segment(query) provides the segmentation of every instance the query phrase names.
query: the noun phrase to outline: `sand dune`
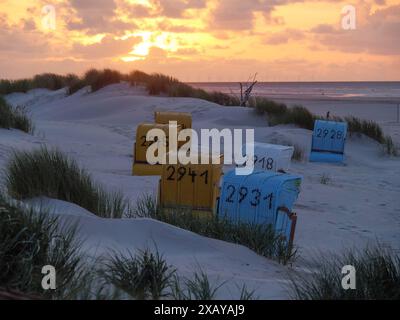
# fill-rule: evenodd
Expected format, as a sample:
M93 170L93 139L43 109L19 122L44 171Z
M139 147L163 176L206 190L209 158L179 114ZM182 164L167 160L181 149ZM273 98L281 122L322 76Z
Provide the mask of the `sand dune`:
M305 154L309 153L311 141L311 131L289 126L268 127L266 121L247 108L225 107L197 99L185 98L150 97L141 91L122 84L107 87L93 94L87 94L83 90L69 97L64 97L64 91L34 90L26 94L13 94L6 97L11 104L25 104L31 113L37 129L35 137L15 130L0 129L0 168L4 164L12 149L32 149L42 144L56 146L76 159L93 174L96 179L112 190L121 189L133 202L144 193L156 193L158 177L132 177L130 173L132 160L132 151L137 123L148 121L153 122L154 110L184 111L192 113L194 128L255 128L257 142L292 142L304 148ZM301 268L304 259L308 259L315 251L340 250L345 247L360 246L376 240L400 250L400 159L385 157L377 143L366 137L349 137L346 147L346 166L304 162L292 164L292 172L301 174L304 178L300 195L295 207L299 217L296 234L295 243L299 248L301 259L295 264ZM286 268L256 254L244 247L206 238L150 219L135 219L109 220L96 217L75 205L51 199L41 199L54 208L54 212L68 221L80 220L80 233L87 238L84 249L92 255L100 255L112 247L121 250L142 248L156 244L167 260L185 274L189 275L197 263L216 281L232 281L219 293L222 298L237 298L237 289L233 283L246 283L261 298L271 299L287 297L284 289ZM388 120L383 111L375 109L380 121L399 143L400 128L390 115ZM347 113L355 112L359 116L371 117L371 105L364 110L359 106L348 104L345 109ZM321 175L330 177L327 185L320 183ZM341 115L342 109L329 106L329 110ZM311 111L318 110L318 103L313 103ZM320 101L319 112L326 112Z

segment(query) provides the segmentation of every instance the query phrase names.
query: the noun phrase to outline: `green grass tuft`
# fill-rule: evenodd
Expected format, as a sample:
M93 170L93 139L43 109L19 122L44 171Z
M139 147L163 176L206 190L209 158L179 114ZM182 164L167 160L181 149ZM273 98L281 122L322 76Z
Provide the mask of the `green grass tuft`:
M383 149L384 153L388 155L394 156L398 156L399 155L399 151L397 147L395 145L391 137L389 136L385 136L384 138Z
M30 152L22 151L14 152L6 167L5 172L6 187L10 195L17 199L22 199L45 196L62 200L74 203L101 217L116 218L121 217L128 208L127 202L120 192L108 193L100 186L94 183L90 175L84 170L79 167L76 162L57 150L51 150L44 147Z
M343 121L347 122L349 131L351 133L361 133L369 137L382 144L385 143L385 138L382 130L378 124L373 121L363 120L359 119L355 117L347 117L343 119L339 119L339 121Z
M306 300L382 300L400 300L400 256L392 250L378 246L373 247L368 247L363 250L354 249L348 250L342 255L337 254L323 255L316 257L310 266L310 270L316 270L309 274L304 274L296 273L290 276L291 283L290 288L292 297L297 299ZM344 290L342 286L342 278L345 276L341 273L343 266L350 265L354 267L356 271L356 290Z
M320 176L319 181L320 183L324 185L326 185L330 184L332 179L330 177L327 173L324 173Z
M287 112L287 107L285 104L276 102L262 97L254 97L254 98L250 100L250 107L253 107L256 113L260 115L265 115L263 114L272 115L281 115Z
M175 300L215 300L217 292L225 283L215 285L211 284L206 273L200 269L200 270L195 272L190 278L185 278L182 280L177 276L175 274L174 281L172 287L172 295ZM184 286L182 288L182 281Z
M103 274L104 279L108 282L112 284L117 288L129 294L132 298L142 300L149 299L158 300L167 296L167 289L170 285L175 269L168 265L161 255L157 251L154 254L147 249L139 251L136 255L129 253L127 255L120 253L115 253L106 264Z
M2 195L0 195L0 287L4 287L44 298L68 298L71 292L75 291L79 282L77 278L81 273L82 257L79 252L80 243L76 238L76 230L73 226L60 228L57 218L51 217L44 211L38 212L13 204ZM44 265L53 265L56 270L56 290L43 290L41 283L43 275L41 271Z
M294 161L301 162L305 160L305 153L304 149L300 146L296 144L293 144L294 150L292 158Z
M14 108L7 103L1 96L0 99L0 128L10 129L12 128L17 129L23 131L27 133L34 133L34 127L31 119L28 117L26 109L22 107L18 107Z
M269 121L270 125L285 124L294 124L304 129L313 130L315 120L318 118L314 115L303 106L295 106L288 109L283 113L272 114Z

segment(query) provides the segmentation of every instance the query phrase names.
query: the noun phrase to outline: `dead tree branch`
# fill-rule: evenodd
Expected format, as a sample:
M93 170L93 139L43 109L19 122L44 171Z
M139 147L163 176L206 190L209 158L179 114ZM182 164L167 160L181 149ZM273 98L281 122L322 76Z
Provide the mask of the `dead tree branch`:
M240 106L241 106L245 107L248 103L249 100L251 96L251 93L254 87L257 83L258 81L256 80L257 72L254 76L251 84L246 83L246 88L243 94L243 84L241 83L239 83L240 87L240 94L241 92L240 99Z

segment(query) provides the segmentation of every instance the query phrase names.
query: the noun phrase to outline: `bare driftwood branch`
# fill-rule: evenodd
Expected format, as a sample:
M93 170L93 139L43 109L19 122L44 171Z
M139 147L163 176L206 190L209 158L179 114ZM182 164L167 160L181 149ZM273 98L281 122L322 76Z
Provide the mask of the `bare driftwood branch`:
M250 98L252 90L257 83L258 81L256 80L257 72L254 76L251 84L246 83L246 88L243 94L243 84L239 82L241 95L240 102L240 106L246 106Z

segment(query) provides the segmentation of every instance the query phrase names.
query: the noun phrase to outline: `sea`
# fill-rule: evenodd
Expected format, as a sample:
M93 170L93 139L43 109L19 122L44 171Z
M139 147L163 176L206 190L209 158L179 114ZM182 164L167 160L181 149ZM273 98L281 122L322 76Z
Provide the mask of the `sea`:
M255 85L252 94L256 96L261 96L273 98L296 99L347 99L356 100L360 99L394 101L400 102L400 81L398 82L260 82ZM238 82L203 82L201 83L190 83L192 86L209 91L218 91L230 94L240 95L240 87ZM246 84L243 85L246 89Z

